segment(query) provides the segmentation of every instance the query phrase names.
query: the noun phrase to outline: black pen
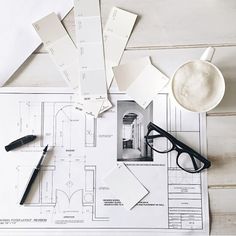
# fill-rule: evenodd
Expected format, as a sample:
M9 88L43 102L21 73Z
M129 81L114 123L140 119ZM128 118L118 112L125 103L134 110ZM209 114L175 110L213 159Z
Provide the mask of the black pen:
M23 205L28 195L35 180L41 168L41 165L46 155L48 147L48 145L44 148L43 153L36 167L33 171L30 178L23 195L20 202L20 205Z
M36 139L36 136L34 135L28 135L26 136L25 136L14 141L9 144L10 145L5 146L5 149L7 152L19 147L32 141Z

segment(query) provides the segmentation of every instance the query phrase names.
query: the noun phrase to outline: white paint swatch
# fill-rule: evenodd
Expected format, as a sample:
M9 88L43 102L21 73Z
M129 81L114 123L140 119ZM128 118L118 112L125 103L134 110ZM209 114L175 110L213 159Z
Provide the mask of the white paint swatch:
M112 103L107 99L105 99L103 103L101 108L100 109L99 114L100 114L110 109L111 107L112 109Z
M63 26L55 13L52 13L38 21L33 24L34 27L44 44L49 54L59 70L62 75L70 87L74 89L78 89L79 85L78 56L78 52L76 48Z
M149 193L148 191L133 174L123 163L122 164L118 164L118 166L113 169L105 178L104 181L116 197L120 199L126 209L130 210L131 209L141 200Z
M108 20L105 25L103 34L104 42L105 57L106 71L107 87L109 88L111 84L114 75L113 74L112 67L117 66L119 63L131 33L135 22L136 21L137 15L120 9L115 7L113 7L110 13Z
M107 96L106 76L105 69L105 64L103 44L102 29L101 24L100 7L99 0L74 0L75 9L74 7L76 32L77 46L79 53L79 57L80 83L80 88L81 98L87 101L90 100L104 100Z
M141 107L145 109L150 103L154 98L168 82L169 81L167 77L157 69L157 68L150 64L151 65L147 65L141 73L133 83L129 86L127 90L127 94L138 103Z
M75 101L75 108L89 115L93 115L96 119L100 113L101 114L111 108L112 106L111 102L107 99L99 100L86 100L82 99L80 95L77 93L75 93L73 97L73 101Z
M142 72L146 66L151 64L150 57L143 57L141 58L140 58L128 63L119 65L120 66L113 67L114 77L117 83L117 85L120 91L126 91L128 88L137 78Z
M103 106L104 100L83 100L85 99L81 98L81 95L77 93L76 92L73 96L73 100L75 103L75 108L80 111L83 112L88 115L94 116L96 119L100 113L101 109Z

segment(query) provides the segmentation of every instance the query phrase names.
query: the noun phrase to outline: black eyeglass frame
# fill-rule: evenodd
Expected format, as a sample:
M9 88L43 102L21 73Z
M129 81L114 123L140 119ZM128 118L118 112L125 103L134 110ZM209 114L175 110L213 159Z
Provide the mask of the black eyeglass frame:
M146 142L149 147L153 150L159 153L168 153L174 150L177 151L176 164L183 170L190 173L197 173L211 166L211 162L205 158L200 154L182 142L177 139L169 133L158 126L150 122L147 127L148 131L146 136L145 137ZM160 137L164 137L168 139L171 143L172 144L172 148L168 150L164 151L161 151L157 150L149 144L148 139L153 139ZM190 157L194 167L195 171L190 171L183 168L179 165L178 160L180 156L183 153L187 153ZM196 162L194 158L195 158L202 162L203 166L200 168L198 168ZM160 135L148 135L153 131L157 131Z

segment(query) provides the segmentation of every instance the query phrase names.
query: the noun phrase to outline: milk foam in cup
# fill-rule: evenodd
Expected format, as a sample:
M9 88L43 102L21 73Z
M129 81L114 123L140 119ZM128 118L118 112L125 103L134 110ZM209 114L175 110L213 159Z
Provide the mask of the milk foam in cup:
M201 60L196 60L188 62L179 67L172 78L170 86L172 99L181 107L189 111L196 112L206 112L212 109L217 106L222 99L225 91L225 84L223 76L219 69L214 65L208 61L204 60L201 57ZM213 52L211 47L210 49L211 53Z

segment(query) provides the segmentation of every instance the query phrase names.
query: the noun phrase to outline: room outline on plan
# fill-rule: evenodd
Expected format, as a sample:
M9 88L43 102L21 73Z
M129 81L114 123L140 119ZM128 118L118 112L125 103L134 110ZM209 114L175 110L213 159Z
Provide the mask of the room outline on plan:
M19 120L18 124L20 133L24 133L31 129L32 134L39 132L31 128L37 127L36 124L40 122L40 141L36 144L30 145L22 152L31 152L37 146L42 148L48 144L51 149L52 154L51 158L53 159L51 164L44 164L34 186L35 191L33 195L27 199L25 206L30 207L40 207L40 211L43 212L43 208L47 208L47 212L52 208L55 215L55 211L67 213L71 212L73 213L84 214L84 211L91 212L92 221L108 220L108 217L98 217L96 210L96 165L86 165L86 156L79 156L76 145L72 139L72 133L76 128L78 122L81 122L77 115L73 118L74 110L74 106L72 102L41 102L19 101ZM84 134L84 146L88 148L91 147L96 147L96 118L81 114L80 116L85 116L83 120L85 129ZM64 172L66 181L64 187L54 183L58 175ZM84 176L83 183L73 176L72 166ZM24 172L24 166L17 166L18 179L21 179L21 173ZM40 114L35 113L34 106L40 107ZM76 188L72 187L77 183L81 184ZM60 168L61 164L69 168Z

